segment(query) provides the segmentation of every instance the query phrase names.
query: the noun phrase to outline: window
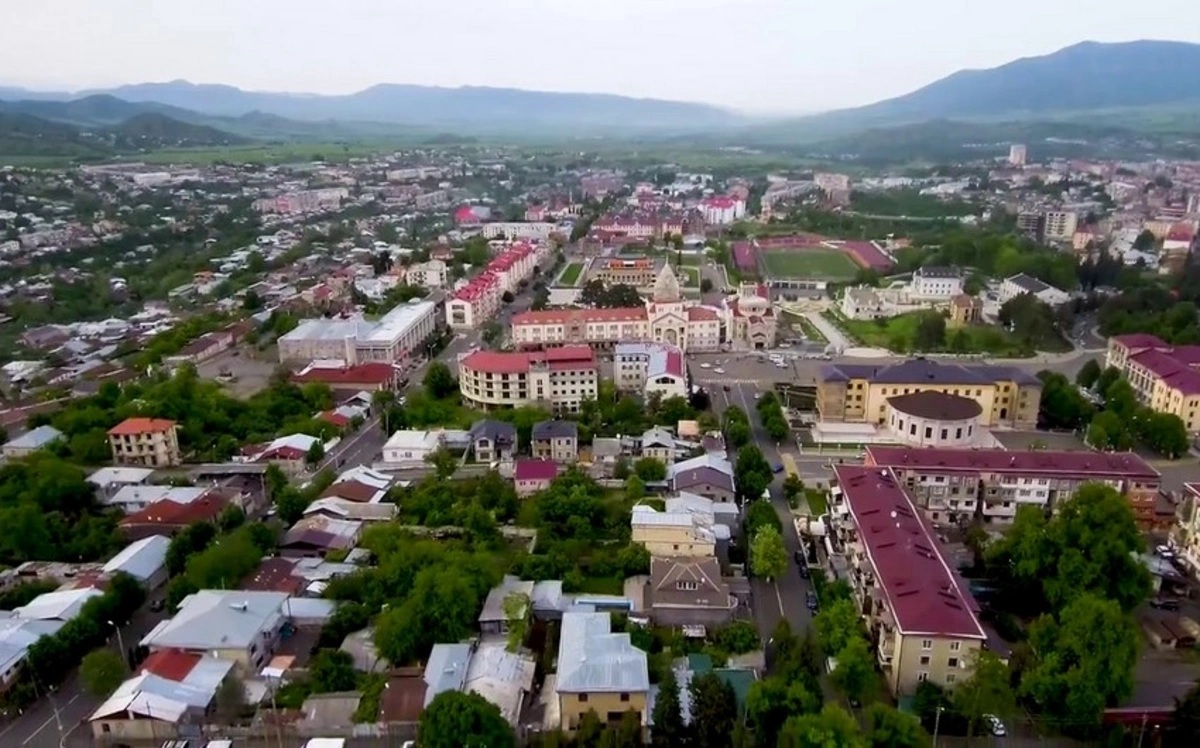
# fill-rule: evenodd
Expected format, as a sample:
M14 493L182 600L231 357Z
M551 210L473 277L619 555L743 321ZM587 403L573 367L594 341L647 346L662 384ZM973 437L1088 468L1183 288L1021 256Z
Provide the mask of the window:
M580 693L582 694L579 694L578 699L579 703L586 703L588 700L588 694L584 693Z
M621 693L620 696L620 701L623 702L628 702L630 699L630 694L628 693Z
M919 672L917 678L918 682L924 682L928 680L928 672Z
M958 658L952 657L947 659L947 667L952 668L957 668L959 663Z
M921 643L921 649L924 651L928 651L932 649L933 642L929 639L924 639Z
M945 681L947 684L951 684L955 683L956 679L956 675L952 673L946 675Z
M930 656L921 656L919 665L925 666L929 665L930 661Z
M693 581L677 581L677 590L688 591L693 591L697 590L699 586L697 582Z
M933 431L932 427L927 426L925 429L925 438L932 438Z
M960 651L961 647L961 641L952 641L949 647L950 651L955 652Z

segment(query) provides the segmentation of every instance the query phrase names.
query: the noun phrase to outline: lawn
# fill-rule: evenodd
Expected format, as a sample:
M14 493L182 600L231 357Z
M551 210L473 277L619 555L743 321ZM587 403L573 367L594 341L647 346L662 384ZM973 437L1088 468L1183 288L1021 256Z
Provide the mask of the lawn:
M849 320L839 316L834 320L846 331L866 346L886 348L898 353L914 353L913 341L922 312L914 312L879 320ZM941 350L947 352L970 354L987 354L1003 357L1029 357L1035 352L1001 328L987 325L972 325L960 328L947 328L945 343Z
M688 279L685 285L686 287L695 288L700 286L700 279L699 270L694 267L683 266L678 269L687 275Z
M574 286L582 273L584 266L580 263L570 263L564 269L559 278L559 285L568 286Z
M851 280L860 268L847 254L837 250L821 248L798 251L784 250L764 252L764 260L767 271L770 275L783 278L808 278L824 280Z

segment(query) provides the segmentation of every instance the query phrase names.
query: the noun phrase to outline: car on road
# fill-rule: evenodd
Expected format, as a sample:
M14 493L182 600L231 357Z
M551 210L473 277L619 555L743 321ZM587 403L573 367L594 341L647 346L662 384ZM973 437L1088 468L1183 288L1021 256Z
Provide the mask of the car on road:
M703 362L699 365L701 369L708 369L712 368L712 367L711 363L707 362Z
M1178 599L1172 598L1155 598L1150 600L1151 607L1157 609L1167 611L1178 611L1180 608L1180 603Z
M725 383L722 388L724 392L729 392L732 390L731 389L730 385L726 384Z
M726 373L724 369L720 367L715 367L717 368L713 369L714 373L722 375Z
M1171 547L1167 545L1157 545L1155 548L1155 553L1161 557L1168 560L1172 559L1175 555Z
M806 607L811 611L815 613L819 607L818 599L815 592L810 590L806 594Z
M159 612L163 610L165 606L165 602L163 598L157 598L152 601L149 607L152 612Z
M999 737L1003 737L1007 735L1007 731L1005 726L1001 720L996 715L990 714L984 714L982 718L989 728L993 736Z
M782 463L776 463L772 465L772 469L773 473L778 474L784 472L784 467Z

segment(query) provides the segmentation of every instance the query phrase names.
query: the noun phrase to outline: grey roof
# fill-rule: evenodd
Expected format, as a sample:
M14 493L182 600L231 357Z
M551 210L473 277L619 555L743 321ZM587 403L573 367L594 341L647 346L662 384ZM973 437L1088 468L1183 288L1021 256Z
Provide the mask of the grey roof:
M470 438L472 442L485 438L500 444L515 445L517 441L517 428L512 424L505 422L488 419L481 419L473 424L470 430Z
M524 595L528 599L532 599L534 587L534 581L522 581L518 577L509 575L504 577L501 583L490 590L478 619L479 622L504 621L508 618L503 609L504 601L510 594L516 593Z
M1026 274L1023 273L1012 276L1006 280L1030 293L1036 294L1047 290L1052 287L1044 282Z
M6 448L37 450L63 437L62 431L48 425L42 425L4 444Z
M606 612L569 611L563 614L560 634L557 691L571 693L624 692L644 692L649 690L649 677L646 653L632 645L629 633L611 633L611 615Z
M835 364L822 367L822 380L827 381L848 381L852 379L865 379L877 384L933 384L958 385L991 384L997 381L1011 381L1021 384L1034 384L1038 381L1035 376L1017 367L998 365L967 365L952 363L943 363L923 358L915 358L900 363L883 365L861 364Z
M143 582L151 578L165 566L165 559L170 542L165 536L153 535L130 544L105 564L104 571L109 573L124 572Z
M668 478L673 478L677 475L699 468L711 468L732 478L734 471L732 463L722 455L707 453L690 459L678 462L668 467Z
M925 266L917 269L916 273L925 278L956 278L961 277L961 272L958 268L945 266Z
M735 491L735 486L733 477L714 468L701 466L678 472L671 477L671 485L673 490L678 491L691 487L706 484L720 487L731 492Z
M430 653L424 672L423 678L426 684L424 706L428 706L438 694L448 691L461 691L465 683L472 652L472 643L456 643L452 644L435 644Z
M592 450L593 459L604 457L619 457L622 453L623 449L620 439L614 438L597 437L593 439Z
M273 629L282 624L288 593L278 592L234 590L201 590L185 598L180 605L179 612L172 618L159 624L141 640L141 645L158 648L203 649L228 649L248 647L261 632Z
M577 424L573 421L555 419L536 423L532 428L532 440L547 440L559 438L577 438Z
M642 435L641 440L643 448L647 446L655 446L674 447L675 443L675 439L673 435L666 430L659 427L655 427L648 430Z

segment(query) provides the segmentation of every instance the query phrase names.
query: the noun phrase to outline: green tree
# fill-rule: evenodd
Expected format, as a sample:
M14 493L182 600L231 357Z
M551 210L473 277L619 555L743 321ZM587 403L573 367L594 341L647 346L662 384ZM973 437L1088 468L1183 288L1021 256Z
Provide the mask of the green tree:
M1092 418L1095 412L1095 408L1064 375L1055 372L1043 371L1038 374L1043 386L1039 406L1039 425L1047 429L1075 429L1084 427Z
M314 692L319 693L350 691L356 688L356 677L352 657L346 652L336 649L322 649L313 656L309 666L309 674Z
M773 473L769 464L758 447L752 444L746 444L739 449L736 462L734 475L737 493L743 502L749 502L760 498L763 492L770 484L773 478Z
M750 564L752 572L756 576L771 580L782 576L787 568L787 556L782 537L776 529L770 526L763 526L758 529L752 540L750 550Z
M918 717L912 714L900 711L886 704L877 702L867 707L864 713L866 725L865 729L867 745L871 748L925 748L930 745L930 737L924 730Z
M853 601L846 599L838 599L823 605L813 620L820 646L829 656L835 656L843 650L852 638L861 638L863 633L858 609Z
M305 456L305 462L310 468L320 464L325 459L325 450L323 445L319 439L312 443Z
M793 474L789 474L785 479L783 483L783 493L788 502L793 505L804 495L805 487L802 479L797 475Z
M956 686L951 695L951 702L956 712L968 721L968 735L972 735L983 722L984 715L995 715L1003 718L1014 714L1016 709L1016 699L1008 666L994 653L988 650L979 649L972 654L971 675Z
M506 618L508 633L507 649L511 652L516 652L524 642L528 626L528 621L532 606L529 596L520 592L511 592L503 599L503 611Z
M423 379L423 385L427 394L434 400L441 400L451 396L458 391L458 384L446 363L435 361L430 363Z
M1032 662L1022 677L1020 691L1023 696L1032 700L1044 714L1080 727L1098 725L1104 709L1129 696L1133 689L1133 673L1138 655L1139 633L1137 627L1116 602L1086 593L1075 598L1055 616L1043 615L1030 628L1029 645Z
M80 678L85 688L92 695L98 698L105 698L114 692L126 678L128 671L124 659L118 653L106 648L101 648L88 653L83 659L80 666Z
M453 476L459 465L459 460L444 446L440 446L425 456L424 460L434 468L434 473L438 480L446 480Z
M1182 420L1175 414L1154 412L1147 408L1142 408L1135 417L1134 426L1140 439L1152 450L1165 457L1176 459L1187 453L1190 448L1190 442L1186 427Z
M1076 383L1085 389L1091 389L1097 382L1100 378L1103 369L1095 359L1090 359L1084 363L1076 377Z
M715 637L715 643L726 652L736 655L750 652L759 648L760 642L757 628L751 623L747 621L736 621L717 630Z
M804 679L798 678L790 682L783 676L771 676L752 684L747 694L746 703L747 719L753 728L758 744L769 745L775 744L781 728L790 716L800 714L814 714L821 709L821 697L817 691L819 684L814 683L815 689L807 686Z
M860 636L849 637L846 645L836 655L837 664L831 675L833 681L852 703L862 702L870 691L875 676L874 659L864 638Z
M422 748L462 748L466 746L486 746L490 748L515 748L516 740L513 731L497 707L478 694L450 690L438 694L422 712L418 726L418 740Z
M678 684L672 670L667 669L659 684L659 692L651 716L651 745L655 748L674 748L683 744L686 736L686 728L682 719Z
M746 506L744 522L746 537L754 538L761 527L768 526L774 528L777 533L782 533L783 525L775 508L770 502L756 501Z
M638 501L645 497L646 491L644 481L637 475L630 475L625 482L625 496L627 500L634 502Z
M784 724L776 744L778 748L866 748L866 742L855 719L841 707L829 704L818 713L790 717Z
M727 748L730 744L734 726L738 717L738 710L735 693L731 685L712 672L693 677L689 687L691 698L691 739L688 744L696 748Z
M666 477L666 467L663 462L653 457L644 457L637 460L633 465L633 469L637 476L643 481L648 483L664 481Z
M226 722L230 722L241 715L246 706L246 696L243 684L236 676L230 675L220 683L214 697L215 707L217 715Z
M912 348L917 351L932 351L941 349L945 345L946 325L945 317L939 312L925 312L920 315L913 337Z
M1176 698L1171 723L1164 737L1163 745L1167 748L1189 748L1196 745L1200 745L1200 682L1190 688L1182 699Z
M1147 250L1152 248L1156 245L1157 240L1153 232L1147 229L1139 233L1135 239L1133 244L1133 248L1139 250Z

